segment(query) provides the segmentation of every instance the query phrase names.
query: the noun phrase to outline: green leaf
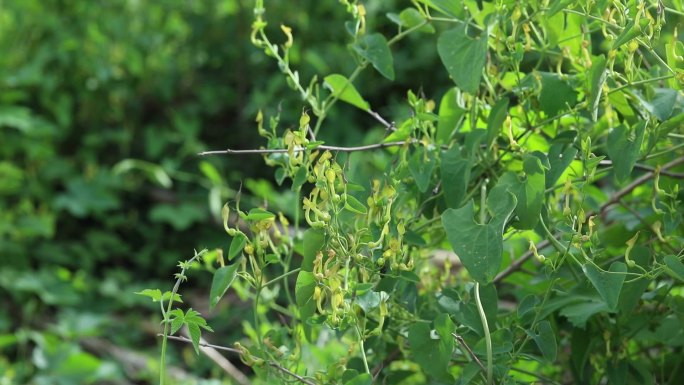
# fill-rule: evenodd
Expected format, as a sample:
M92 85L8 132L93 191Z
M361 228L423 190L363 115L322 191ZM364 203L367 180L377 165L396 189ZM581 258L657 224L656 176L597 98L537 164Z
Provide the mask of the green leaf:
M538 222L544 200L545 184L545 172L540 159L532 155L525 155L523 159L523 166L524 174L521 178L512 172L508 172L501 177L498 184L507 187L517 198L517 205L514 211L519 220L513 224L517 229L533 229Z
M417 26L425 22L425 18L423 16L419 11L414 8L407 8L402 11L399 15L399 19L403 27L407 28L412 28ZM434 33L435 29L433 25L429 24L425 24L417 30L418 32L429 33Z
M458 105L456 98L456 89L452 87L445 93L440 102L436 137L438 143L447 143L458 128L464 114L465 110Z
M668 255L663 258L665 265L665 271L672 277L680 281L684 282L684 264L674 255Z
M247 242L247 239L245 235L241 233L236 233L231 242L228 254L228 260L230 261L234 259L237 255L241 253Z
M573 160L578 153L578 149L573 146L571 141L570 143L557 141L554 140L554 142L551 146L547 154L550 166L550 170L546 172L545 187L548 188L554 186L563 173Z
M620 294L625 278L625 274L627 271L627 266L622 262L615 262L610 266L609 271L603 271L597 268L594 264L588 263L583 265L582 268L584 273L590 281L606 304L611 311L615 310L617 306Z
M614 41L611 49L615 50L632 39L641 35L643 29L647 27L649 23L649 19L645 18L640 19L638 24L635 23L635 20L631 20L625 27L622 32Z
M395 73L394 72L393 58L386 39L382 34L376 33L364 35L353 45L354 50L361 56L370 62L376 70L389 80L394 80Z
M552 73L540 73L541 79L541 84L542 88L539 97L540 107L548 117L556 116L560 111L564 111L572 107L576 104L578 94L566 81L562 80L558 74Z
M213 277L210 293L210 310L212 310L223 296L234 280L236 275L239 264L235 263L228 266L224 266L216 270Z
M435 153L422 146L414 152L409 159L408 165L412 175L420 192L426 192L429 186L436 161L435 160Z
M145 289L139 292L135 292L134 294L150 297L153 301L154 302L158 302L162 299L162 295L161 290L157 289Z
M373 381L373 377L368 373L364 373L357 376L346 382L345 381L345 385L371 385Z
M447 0L421 0L421 2L425 3L443 13L449 16L454 17L461 19L465 16L465 10L464 3L459 1Z
M471 162L467 159L462 157L459 146L455 146L443 153L441 167L441 181L445 200L448 208L459 208L465 196L470 178Z
M501 131L502 126L505 120L508 113L509 99L504 97L499 100L492 108L489 114L487 125L487 145L490 146L494 141Z
M644 104L647 110L661 122L666 121L671 116L674 109L678 94L676 90L665 88L655 88L655 97L649 102Z
M636 279L630 277L628 281L624 283L620 293L619 304L620 313L628 317L631 316L633 311L639 303L642 295L652 280L643 276ZM651 259L651 253L648 247L641 246L635 246L630 253L630 258L639 266L647 271L651 269L650 263ZM636 266L628 269L629 273L643 273Z
M323 248L325 239L325 232L321 229L310 228L305 231L303 237L303 251L302 253L303 259L301 267L302 271L313 272L314 261L316 254Z
M596 121L598 116L598 109L603 86L605 82L607 74L606 69L606 59L603 54L593 58L593 62L589 74L589 91L590 89L589 98L589 105L593 121Z
M220 174L214 165L206 161L200 161L199 167L202 172L213 184L218 185L222 185L223 181Z
M249 211L249 212L246 218L245 219L249 221L253 221L255 222L275 218L275 214L272 213L268 211L258 208L254 208Z
M291 189L291 191L296 191L306 182L307 178L308 170L306 166L300 166L295 173L292 184Z
M554 362L557 355L557 344L554 332L549 321L547 320L542 320L537 326L536 331L527 330L527 334L533 339L547 361Z
M331 90L332 94L341 100L353 105L365 111L370 110L370 106L361 96L356 89L353 84L350 83L346 77L338 74L332 74L324 78L326 87Z
M353 196L348 194L346 196L345 207L344 205L345 209L358 214L366 214L367 210L365 206L357 199Z
M561 309L560 314L568 319L575 327L585 329L587 320L593 315L610 310L604 301L602 301L596 298L585 302L575 303L565 306Z
M188 326L188 333L189 333L192 344L197 355L199 355L199 346L201 335L201 331L198 325L194 323L188 323L187 328Z
M435 329L434 334L431 330L429 325L425 323L414 323L409 329L409 334L408 338L413 359L430 376L440 381L449 382L453 382L453 377L448 371L448 367L450 362L453 349L454 341L451 334L455 328L447 314L440 314L435 321Z
M172 293L171 291L167 291L163 293L162 298L163 301L169 301L172 297ZM182 303L184 302L181 300L181 295L176 293L177 294L173 294L173 302L177 302Z
M313 273L306 271L300 271L295 285L295 294L297 306L300 310L300 314L303 320L313 315L315 308L315 302L312 298L316 284L316 281Z
M466 32L466 25L464 24L454 29L449 30L442 33L439 38L437 47L440 58L454 82L464 91L472 94L476 92L479 87L480 81L485 63L487 48L487 31L484 31L482 37L475 39L470 38Z
M487 224L478 224L473 220L474 210L474 205L472 200L460 209L447 209L442 215L442 222L449 242L465 267L473 278L482 284L487 284L494 278L500 267L502 259L503 244L502 240L503 234L503 227L513 211L516 204L516 199L514 195L500 188L495 195L493 189L490 197L495 196L492 200L488 199L487 204L494 214L494 218Z
M623 183L629 179L632 170L639 156L644 137L646 122L642 121L635 126L630 132L624 125L620 125L612 129L608 136L606 145L608 154L613 162L615 177L618 183Z

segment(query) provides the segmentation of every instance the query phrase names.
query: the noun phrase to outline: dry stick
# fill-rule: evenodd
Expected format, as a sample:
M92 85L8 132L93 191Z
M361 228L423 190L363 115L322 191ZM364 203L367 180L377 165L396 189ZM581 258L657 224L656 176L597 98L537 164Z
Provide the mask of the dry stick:
M217 365L221 368L234 380L240 385L250 385L252 384L248 377L237 368L216 349L207 345L210 344L202 337L200 337L200 343L203 344L199 349L203 353ZM187 328L183 328L182 331L184 337L188 338L188 333Z
M417 143L416 139L411 141L401 141L381 143L359 146L349 147L345 147L322 145L316 147L315 149L324 150L343 152L352 152L372 150L382 148L402 146L408 143ZM223 154L263 154L284 153L288 153L289 149L255 149L237 150L228 149L224 150L207 151L198 153L199 156ZM292 151L297 152L307 151L307 149L303 147L299 148L296 148Z
M295 373L273 361L267 361L266 363L270 366L292 377L305 384L310 385L317 385L317 384ZM242 351L237 349L223 346L199 342L199 346L212 348L218 350L226 351L238 354L242 354ZM167 336L168 339L175 340L187 343L194 343L189 339L184 337L174 336ZM258 358L259 357L251 356L254 358Z
M667 171L663 171L661 170L659 174L673 178L684 179L684 173L673 172ZM633 168L649 171L655 171L655 168L644 164L636 163ZM600 165L612 166L613 162L609 160L600 160Z
M617 192L606 202L599 208L598 213L599 214L603 213L607 208L619 202L622 198L630 193L636 188L655 176L655 172L651 171L641 176L625 187ZM515 261L507 268L496 276L493 281L493 283L497 283L516 271L530 258L534 255L532 251L528 251ZM684 163L684 157L679 157L661 167L661 172ZM550 244L550 240L544 240L537 244L536 247L539 251ZM588 217L598 214L595 212L591 212L585 215Z
M482 370L483 372L487 372L485 367L479 359L474 353L469 346L468 346L463 338L455 333L451 333L458 343L465 348L468 353L472 358L479 366Z

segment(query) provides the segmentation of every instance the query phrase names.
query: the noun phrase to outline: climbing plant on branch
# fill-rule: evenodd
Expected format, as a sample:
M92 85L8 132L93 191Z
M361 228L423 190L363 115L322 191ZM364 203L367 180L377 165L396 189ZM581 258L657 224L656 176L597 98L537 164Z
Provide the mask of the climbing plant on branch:
M304 80L290 60L298 34L276 15L269 15L263 1L256 1L251 42L273 60L302 104L300 119L284 121L287 114L257 115L255 125L265 144L259 149L210 150L199 155L261 156L274 170L274 182L296 194L298 207L290 217L263 207L243 207L238 196L223 208L223 225L231 242L207 268L214 272L210 304L215 307L229 288L253 303L251 320L244 319L244 339L225 342L261 380L312 384L629 383L678 383L684 380L681 347L684 343L684 233L679 186L684 162L684 60L684 48L676 28L683 14L680 1L499 1L493 2L420 0L386 16L394 23L394 34L373 30L373 16L362 2L342 0L349 20L329 27L348 31L349 58L357 64L351 73L322 73ZM399 82L394 61L411 59L403 44L408 37L436 47L434 59L453 83L444 89L402 89L407 115L383 116L386 106L372 104L362 96L373 84L356 82L362 72L377 72L376 82ZM385 133L381 141L344 147L323 140L333 110L347 103L365 114L368 129ZM194 311L173 310L170 304L164 308L164 340L186 320L194 322L195 335L190 341L198 348L200 327L210 330ZM158 300L174 301L157 293Z

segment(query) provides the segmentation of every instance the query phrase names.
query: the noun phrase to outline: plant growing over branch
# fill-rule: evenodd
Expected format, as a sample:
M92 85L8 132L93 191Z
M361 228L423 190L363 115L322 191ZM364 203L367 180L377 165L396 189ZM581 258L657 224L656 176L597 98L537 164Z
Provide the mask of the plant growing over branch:
M281 129L280 116L256 115L256 128L267 144L261 149L208 151L200 155L260 153L275 170L275 181L297 193L299 206L292 218L260 208L241 209L239 198L223 207L223 225L231 239L227 265L215 271L210 301L214 307L231 284L252 301L253 322L244 323L245 337L232 348L259 377L312 384L541 383L640 383L652 381L675 383L684 379L680 347L684 342L682 288L684 277L681 196L677 182L684 159L682 128L684 117L682 44L674 27L682 14L680 3L607 1L577 2L452 2L422 0L388 16L397 26L391 38L371 29L369 12L361 2L340 1L349 13L350 54L357 67L348 75L334 73L304 81L290 62L290 52L297 43L296 31L281 24L284 43L277 45L269 32L263 1L256 1L251 42L273 60L306 107L293 128ZM385 118L363 96L364 85L354 83L362 72L374 71L390 83L398 77L394 61L404 39L413 36L436 46L437 58L453 82L442 95L433 90L406 90L409 117ZM368 114L387 134L381 143L345 148L324 143L326 121L340 100ZM372 161L383 165L370 178L359 164ZM179 316L170 325L189 314L169 309L163 313Z

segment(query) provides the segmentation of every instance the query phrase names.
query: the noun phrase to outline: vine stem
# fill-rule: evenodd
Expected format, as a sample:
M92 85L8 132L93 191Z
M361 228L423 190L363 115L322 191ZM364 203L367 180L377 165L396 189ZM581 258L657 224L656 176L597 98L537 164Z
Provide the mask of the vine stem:
M208 250L204 249L199 252L195 252L195 255L185 263L181 264L181 273L177 275L177 279L171 293L166 311L164 310L163 299L160 302L163 317L164 327L162 337L162 345L160 359L160 382L159 380L160 385L165 385L166 372L165 367L166 358L167 340L172 336L169 336L169 326L168 315L171 311L174 298L176 295L180 285L183 280L186 279L185 273L188 267L196 260L200 259Z
M360 349L362 356L362 360L364 364L364 368L366 372L370 374L370 369L368 364L367 357L365 352L364 341L360 331L358 325L355 325L355 329L359 338Z
M476 282L475 289L475 297L478 310L484 330L486 346L487 356L487 372L486 370L487 384L489 385L493 385L493 357L492 342L488 324L482 303L481 302L479 290L479 282Z

